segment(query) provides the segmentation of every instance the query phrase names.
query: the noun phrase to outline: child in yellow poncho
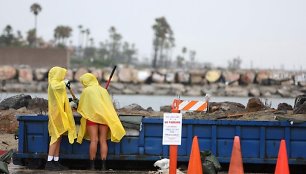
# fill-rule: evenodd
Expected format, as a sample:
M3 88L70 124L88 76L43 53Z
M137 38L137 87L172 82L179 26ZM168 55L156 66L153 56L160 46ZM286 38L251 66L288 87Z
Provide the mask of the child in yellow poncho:
M50 143L48 155L48 159L46 164L45 169L50 170L63 170L67 168L63 166L58 162L60 149L61 137L64 133L68 132L69 143L73 143L76 136L76 131L75 124L70 105L68 99L66 91L66 86L64 80L67 70L63 68L59 67L54 67L50 69L48 76L48 115L49 119L48 124L48 128L49 134L51 138Z
M90 140L90 147L89 151L90 161L90 169L93 170L95 169L94 162L96 155L98 141L100 144L100 154L102 162L101 168L104 170L106 169L105 161L107 156L108 150L107 143L107 139L111 139L111 141L115 142L119 142L125 134L125 131L114 108L112 101L106 89L100 86L97 79L94 75L90 73L86 73L80 77L80 81L84 88L81 94L79 102L77 111L82 115L81 122L81 126L78 135L77 142L81 144L87 132Z

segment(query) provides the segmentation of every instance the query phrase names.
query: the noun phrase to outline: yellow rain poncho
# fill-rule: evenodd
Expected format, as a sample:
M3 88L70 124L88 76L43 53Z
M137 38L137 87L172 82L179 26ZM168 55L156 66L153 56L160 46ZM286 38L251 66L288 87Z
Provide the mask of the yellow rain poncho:
M76 136L76 131L75 124L71 108L68 99L66 91L66 87L64 81L63 81L65 77L67 70L63 68L59 67L54 67L49 71L48 78L48 115L49 119L48 126L49 134L51 137L50 144L55 143L58 138L63 134L68 131L68 135L69 143L73 143Z
M100 124L104 124L108 126L109 130L108 139L110 138L112 142L119 142L126 133L115 110L111 99L106 89L101 87L98 82L95 76L90 73L86 73L79 78L84 88L80 97L77 111L82 115L81 121L81 125L78 134L77 142L82 143L84 136L87 140L89 135L86 135L86 119Z

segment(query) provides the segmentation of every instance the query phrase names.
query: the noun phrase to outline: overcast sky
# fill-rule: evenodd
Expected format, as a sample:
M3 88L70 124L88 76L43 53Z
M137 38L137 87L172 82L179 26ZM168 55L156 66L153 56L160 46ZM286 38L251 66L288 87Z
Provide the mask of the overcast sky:
M176 47L173 54L173 58L180 53L183 46L196 51L196 61L210 62L217 66L227 66L228 61L238 56L242 59L242 68L280 68L300 70L306 70L306 0L87 0L39 0L35 1L29 0L0 0L0 31L7 25L11 25L15 31L20 30L26 37L26 31L34 27L34 16L30 11L30 6L36 2L42 6L42 11L38 16L38 35L43 37L47 41L53 39L53 29L59 25L68 25L74 30L71 39L76 46L78 42L78 25L82 24L85 28L89 28L96 43L107 40L109 26L115 26L118 32L123 35L123 40L135 44L138 51L139 58L152 57L152 48L153 32L152 27L155 18L164 16L174 31L174 36L176 40Z

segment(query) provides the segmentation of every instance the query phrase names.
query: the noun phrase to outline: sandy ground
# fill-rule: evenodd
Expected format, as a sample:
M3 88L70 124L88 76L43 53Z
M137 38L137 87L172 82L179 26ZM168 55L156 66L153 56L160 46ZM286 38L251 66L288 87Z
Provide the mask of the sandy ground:
M14 134L6 133L0 133L0 140L1 142L0 146L0 150L4 150L17 149L18 145L18 140L15 140L15 138Z
M85 173L90 174L102 173L113 174L168 174L168 172L163 172L163 173L156 171L130 171L124 170L120 171L112 170L105 171L101 171L95 170L97 171L83 170L73 170L59 171L61 172L55 171L38 170L34 170L28 169L22 166L17 166L11 163L10 165L9 163L9 170L11 174L42 174L40 173L47 174L59 174L57 173L66 174L81 174ZM247 174L273 174L271 173L244 173ZM220 171L222 172L218 172L218 174L226 174L229 172L225 171ZM183 174L188 173L185 171L183 172L177 171L177 174Z

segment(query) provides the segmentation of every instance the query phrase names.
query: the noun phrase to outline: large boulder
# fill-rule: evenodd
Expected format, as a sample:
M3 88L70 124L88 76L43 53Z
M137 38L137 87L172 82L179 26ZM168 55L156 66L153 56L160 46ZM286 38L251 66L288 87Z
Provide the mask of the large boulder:
M190 73L190 83L193 84L202 84L204 83L205 71L195 70L191 70Z
M40 98L36 97L30 100L29 101L27 108L28 109L35 113L36 114L41 114L39 115L46 114L48 113L48 100L47 100L43 98Z
M249 112L253 112L265 110L267 108L260 99L256 97L257 98L250 98L247 104L246 109Z
M182 71L178 71L176 74L176 75L175 79L177 83L179 83L188 84L190 81L190 74L188 72Z
M285 111L289 110L293 110L292 106L286 103L279 103L277 109L278 110L285 110Z
M147 81L147 79L149 79L151 75L151 71L149 70L138 70L136 73L136 78L138 83L143 83Z
M242 85L248 85L253 83L255 78L255 73L251 71L247 71L243 73L242 72L240 76L239 83Z
M16 77L17 73L17 72L16 68L15 68L11 66L0 66L0 80L10 80Z
M175 79L176 73L174 72L167 72L166 76L165 74L166 78L165 76L165 81L168 83L175 83Z
M306 102L302 103L304 104L299 105L299 106L294 108L293 113L296 114L306 114Z
M32 69L29 67L23 67L19 69L18 74L18 78L19 82L24 83L29 83L33 82L33 76Z
M163 83L165 80L165 75L159 72L153 72L152 75L152 81L156 83Z
M136 78L134 77L136 76L135 73L134 69L129 67L120 67L118 70L118 77L120 82L130 83L135 81Z
M239 80L240 76L241 75L237 72L231 71L225 71L223 72L222 73L222 74L224 78L226 84L236 84L233 82L237 82Z
M6 110L11 108L16 109L22 108L23 107L27 107L29 103L29 101L33 98L29 95L21 94L14 96L4 99L0 104L0 110Z
M259 84L264 84L264 82L268 80L270 76L270 72L265 70L261 70L263 71L259 71L256 75L256 82Z
M38 81L42 81L46 80L46 79L48 75L48 69L44 68L38 68L34 70L34 80Z
M219 81L221 77L221 75L222 75L220 70L209 70L205 75L205 79L210 83L214 83Z
M306 102L306 95L299 95L295 98L294 107L295 108L296 108L300 106L301 105Z

